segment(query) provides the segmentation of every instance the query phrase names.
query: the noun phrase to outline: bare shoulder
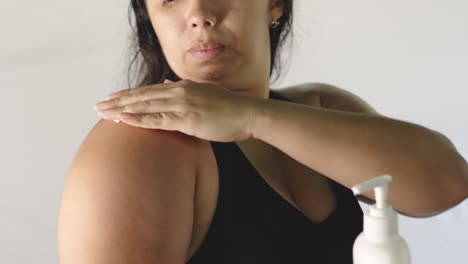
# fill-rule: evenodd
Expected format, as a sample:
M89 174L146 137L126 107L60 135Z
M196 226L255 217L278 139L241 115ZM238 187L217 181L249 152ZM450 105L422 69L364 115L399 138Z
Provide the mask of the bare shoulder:
M320 106L320 93L318 89L312 89L314 88L309 82L304 84L299 84L282 88L275 89L279 94L296 103L311 105L316 106Z
M196 152L198 140L181 133L176 133L172 131L154 130L133 127L122 123L118 124L111 121L100 120L87 135L80 147L69 169L63 192L59 216L58 232L59 252L61 263L122 263L126 261L134 263L184 263L192 233L196 170L198 164Z
M294 102L310 105L317 106L324 108L344 111L377 115L380 115L371 105L355 94L342 88L330 84L318 82L311 83L306 83L290 86L284 88L278 89L278 92Z
M115 123L111 121L100 119L87 135L80 146L69 169L69 176L76 176L71 174L77 169L83 170L83 165L93 169L90 173L99 175L100 172L104 175L110 172L120 171L136 177L129 169L137 169L143 171L149 171L159 169L162 163L169 164L174 167L167 169L193 169L197 168L199 162L196 153L200 140L177 131L169 131L134 127L123 123Z

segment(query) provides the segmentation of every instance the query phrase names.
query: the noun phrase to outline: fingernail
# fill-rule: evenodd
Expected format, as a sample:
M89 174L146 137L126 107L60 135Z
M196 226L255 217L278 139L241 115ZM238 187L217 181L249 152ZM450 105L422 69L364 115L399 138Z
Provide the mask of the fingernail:
M107 115L99 111L98 110L97 115L104 119L111 119L111 115Z
M107 100L108 100L118 97L118 95L114 93L113 93L109 95L104 99Z

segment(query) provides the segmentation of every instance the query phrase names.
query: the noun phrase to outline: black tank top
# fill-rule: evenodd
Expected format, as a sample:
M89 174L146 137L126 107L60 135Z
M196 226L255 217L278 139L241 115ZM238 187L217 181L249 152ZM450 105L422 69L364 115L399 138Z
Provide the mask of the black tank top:
M217 200L216 210L205 238L200 247L187 263L192 264L267 264L326 263L341 264L352 263L352 247L355 239L362 230L363 226L363 214L356 198L350 189L328 178L337 199L337 206L331 214L323 221L319 223L313 222L275 191L264 179L246 157L235 142L218 142L210 141L216 158L219 174L219 194ZM290 101L275 92L270 90L270 99Z

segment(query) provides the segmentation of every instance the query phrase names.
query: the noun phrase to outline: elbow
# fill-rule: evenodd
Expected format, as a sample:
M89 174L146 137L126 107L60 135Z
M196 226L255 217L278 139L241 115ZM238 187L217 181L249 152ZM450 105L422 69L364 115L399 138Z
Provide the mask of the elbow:
M428 213L422 217L429 217L437 215L442 213L458 205L468 198L468 165L466 161L457 153L458 159L457 157L455 161L451 163L454 167L438 175L438 179L444 179L437 181L439 185L439 194L436 199L435 204L436 209L429 213Z
M432 183L425 190L424 194L417 199L419 206L411 209L405 208L405 210L395 210L400 214L408 217L417 218L427 218L435 216L455 207L468 198L468 163L459 155L459 157L449 163L451 167L441 171L438 171L436 176L433 172L432 177L428 178Z
M453 193L454 191L453 199L455 204L458 204L462 202L467 198L468 198L468 164L464 158L459 154L458 153L459 158L458 165L456 180L453 184Z
M461 160L461 166L460 164L461 169L461 173L462 185L464 186L462 189L462 197L464 197L463 200L467 198L468 198L468 163L464 160L462 156L460 154Z
M449 209L463 202L468 196L468 163L458 151L452 142L448 138L441 134L439 134L445 142L449 152L445 156L445 166L439 167L438 174L434 176L439 187L440 191L439 199L441 199L442 211Z
M446 178L449 180L445 189L447 197L450 197L449 203L452 207L464 201L468 196L468 164L464 158L459 153L455 151L455 155L453 165L454 166L453 171L452 177L446 175Z

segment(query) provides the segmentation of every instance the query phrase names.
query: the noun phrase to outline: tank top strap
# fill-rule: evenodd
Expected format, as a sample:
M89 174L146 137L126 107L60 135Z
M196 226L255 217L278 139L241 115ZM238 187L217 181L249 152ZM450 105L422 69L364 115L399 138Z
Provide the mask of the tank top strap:
M279 93L279 92L272 89L270 89L269 92L269 98L272 99L288 101L292 101L291 100L285 97Z

